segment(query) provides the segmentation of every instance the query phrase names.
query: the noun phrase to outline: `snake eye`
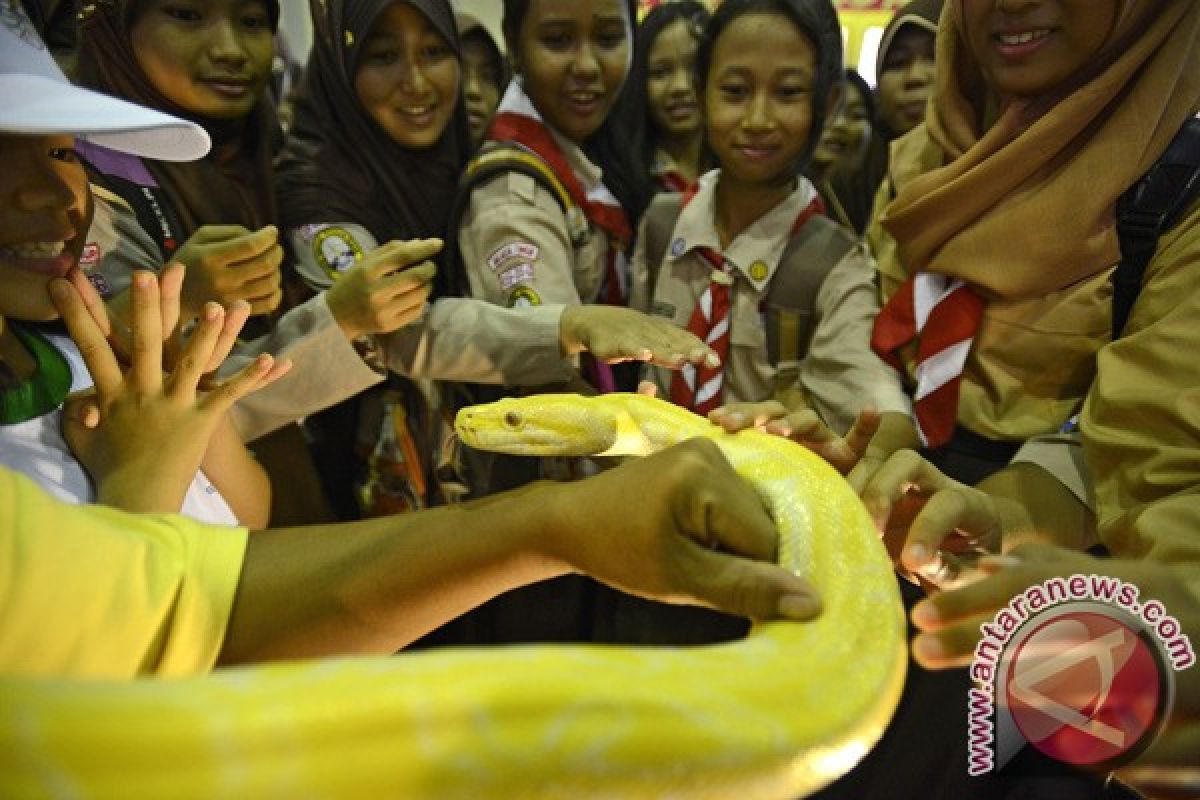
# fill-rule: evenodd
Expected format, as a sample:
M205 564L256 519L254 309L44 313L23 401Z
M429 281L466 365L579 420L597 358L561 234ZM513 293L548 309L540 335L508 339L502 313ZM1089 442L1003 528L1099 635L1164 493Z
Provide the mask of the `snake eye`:
M522 424L522 419L519 413L511 411L505 414L504 419L505 425L510 428L517 428Z

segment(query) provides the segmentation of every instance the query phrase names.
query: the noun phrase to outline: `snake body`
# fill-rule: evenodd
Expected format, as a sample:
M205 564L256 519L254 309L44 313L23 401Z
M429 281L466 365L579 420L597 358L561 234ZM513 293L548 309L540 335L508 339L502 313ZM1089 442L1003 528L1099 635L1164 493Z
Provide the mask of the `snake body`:
M814 622L761 622L741 641L695 648L620 647L587 645L457 649L390 658L333 659L230 670L196 678L115 683L0 679L0 795L94 797L296 797L577 798L584 797L791 798L815 790L853 767L881 734L898 701L905 670L904 618L891 566L864 508L845 482L820 459L792 442L751 431L729 436L699 417L663 402L635 395L573 396L540 395L463 410L456 427L470 445L529 454L645 454L693 436L713 437L733 466L763 496L781 531L780 563L813 581L825 610Z

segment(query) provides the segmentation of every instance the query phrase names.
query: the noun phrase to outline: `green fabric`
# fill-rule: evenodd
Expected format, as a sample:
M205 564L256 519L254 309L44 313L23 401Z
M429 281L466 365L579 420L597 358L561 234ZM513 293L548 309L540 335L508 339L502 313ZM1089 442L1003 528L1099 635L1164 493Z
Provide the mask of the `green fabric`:
M39 417L59 407L67 397L72 381L71 370L66 360L56 347L37 331L9 319L13 332L37 362L34 376L14 387L0 390L0 424L15 424Z

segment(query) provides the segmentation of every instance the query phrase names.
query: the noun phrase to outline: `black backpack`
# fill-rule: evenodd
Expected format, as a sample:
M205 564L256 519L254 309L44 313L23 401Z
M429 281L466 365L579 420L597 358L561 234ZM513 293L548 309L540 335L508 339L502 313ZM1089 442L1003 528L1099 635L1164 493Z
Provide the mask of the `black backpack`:
M1113 274L1112 337L1114 341L1121 336L1135 301L1140 291L1145 270L1156 250L1159 237L1175 225L1200 197L1200 115L1185 122L1165 152L1143 177L1121 195L1116 206L1117 230L1122 259Z

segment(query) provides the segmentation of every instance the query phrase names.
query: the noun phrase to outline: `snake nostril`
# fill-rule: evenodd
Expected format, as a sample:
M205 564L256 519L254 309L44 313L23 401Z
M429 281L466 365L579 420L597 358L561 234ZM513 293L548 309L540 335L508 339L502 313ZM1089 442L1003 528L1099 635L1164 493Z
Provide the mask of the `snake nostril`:
M511 428L519 427L521 423L521 416L516 412L509 411L505 414L504 421L507 426Z

